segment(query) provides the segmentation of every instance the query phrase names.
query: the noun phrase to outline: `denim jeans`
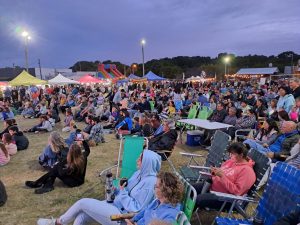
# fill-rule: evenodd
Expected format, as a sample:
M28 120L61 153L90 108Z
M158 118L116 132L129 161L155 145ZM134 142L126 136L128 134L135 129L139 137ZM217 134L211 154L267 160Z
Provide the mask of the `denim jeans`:
M259 144L254 140L250 139L245 140L243 143L245 144L249 144L249 145L251 148L256 150L260 152L265 154L266 153L272 151L268 148L266 148Z

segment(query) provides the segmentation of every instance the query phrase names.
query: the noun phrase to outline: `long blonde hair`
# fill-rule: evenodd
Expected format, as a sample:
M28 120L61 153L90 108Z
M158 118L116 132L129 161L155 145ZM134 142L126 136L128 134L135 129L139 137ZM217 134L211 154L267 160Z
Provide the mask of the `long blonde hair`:
M70 172L75 172L79 174L83 173L84 169L84 157L82 153L81 149L79 145L75 143L70 146L67 157L67 166L70 170Z
M64 140L60 135L58 132L54 131L52 132L51 133L49 137L49 142L51 143L49 143L53 152L58 153L62 150L61 149L66 147L65 141Z

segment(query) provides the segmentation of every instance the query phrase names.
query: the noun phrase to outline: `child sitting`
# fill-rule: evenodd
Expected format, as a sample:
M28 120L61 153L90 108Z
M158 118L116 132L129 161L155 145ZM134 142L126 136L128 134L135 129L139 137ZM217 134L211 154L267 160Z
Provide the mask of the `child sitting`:
M2 141L10 156L11 155L15 155L17 152L17 147L15 143L13 143L13 141L12 137L9 133L5 133L2 138Z
M66 116L64 120L64 126L62 130L62 132L69 132L70 130L70 126L72 125L70 125L73 120L73 117L71 109L66 109Z

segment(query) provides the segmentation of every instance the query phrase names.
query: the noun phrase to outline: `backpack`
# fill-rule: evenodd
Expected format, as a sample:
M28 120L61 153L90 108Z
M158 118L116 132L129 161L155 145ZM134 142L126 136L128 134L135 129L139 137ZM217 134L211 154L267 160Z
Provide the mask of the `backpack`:
M4 205L6 203L7 199L7 195L5 187L1 180L0 181L0 207Z

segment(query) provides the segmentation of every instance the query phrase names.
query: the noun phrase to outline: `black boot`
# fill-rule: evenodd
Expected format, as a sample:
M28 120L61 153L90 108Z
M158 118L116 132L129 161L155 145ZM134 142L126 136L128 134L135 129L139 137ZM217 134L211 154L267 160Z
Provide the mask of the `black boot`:
M45 193L50 192L55 189L54 188L53 186L46 186L44 185L43 187L35 190L34 193L37 194L44 194Z
M27 187L32 188L40 188L42 185L42 183L39 183L35 181L26 181L25 184Z

